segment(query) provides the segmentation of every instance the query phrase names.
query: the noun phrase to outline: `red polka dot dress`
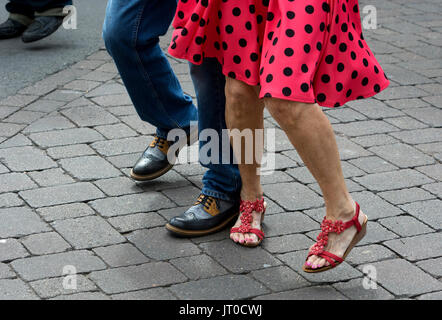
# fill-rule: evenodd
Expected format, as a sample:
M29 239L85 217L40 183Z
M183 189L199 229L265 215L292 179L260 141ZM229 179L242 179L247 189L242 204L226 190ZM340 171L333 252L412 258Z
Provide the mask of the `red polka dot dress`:
M248 84L261 86L260 97L271 97L309 103L315 103L327 107L338 107L351 100L366 98L374 95L387 87L389 82L363 37L358 2L356 0L180 0L173 25L175 29L169 51L175 57L185 59L195 64L201 64L204 58L217 58L222 65L224 75L243 81Z

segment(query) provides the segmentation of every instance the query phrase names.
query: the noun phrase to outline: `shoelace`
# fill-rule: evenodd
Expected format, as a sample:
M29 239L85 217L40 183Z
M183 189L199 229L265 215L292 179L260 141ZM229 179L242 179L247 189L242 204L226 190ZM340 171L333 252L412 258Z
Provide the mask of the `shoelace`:
M202 204L206 209L210 209L211 206L214 201L216 205L215 199L213 197L202 194L198 197L198 198L196 202L195 201L195 205Z
M157 146L161 149L164 149L167 143L168 143L166 139L161 138L157 136L156 135L149 146L149 147L153 148Z

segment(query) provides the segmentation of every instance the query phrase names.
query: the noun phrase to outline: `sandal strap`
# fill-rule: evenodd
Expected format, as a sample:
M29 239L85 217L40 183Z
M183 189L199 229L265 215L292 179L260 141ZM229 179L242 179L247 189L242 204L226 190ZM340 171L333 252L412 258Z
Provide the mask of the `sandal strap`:
M253 220L252 212L255 211L255 212L264 214L265 210L264 202L264 198L262 197L253 201L246 201L240 200L240 215L241 225L238 227L231 228L230 233L255 233L258 237L265 236L260 229L252 229L251 224Z
M263 240L265 236L264 232L263 231L259 229L254 228L249 230L249 233L254 233L259 239Z

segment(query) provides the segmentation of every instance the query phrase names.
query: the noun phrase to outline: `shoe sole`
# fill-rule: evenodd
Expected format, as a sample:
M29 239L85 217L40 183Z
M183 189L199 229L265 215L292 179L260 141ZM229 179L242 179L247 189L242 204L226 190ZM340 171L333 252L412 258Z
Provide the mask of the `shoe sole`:
M361 231L355 235L351 242L349 246L346 250L342 259L345 261L346 258L356 244L362 240L366 234L367 224L368 220L368 216L361 227ZM338 263L335 263L335 266L330 265L325 267L319 268L318 269L306 268L304 265L302 268L304 272L309 273L317 273L322 272L338 267L342 262Z
M188 230L182 229L175 227L168 223L165 226L167 230L175 234L182 236L189 236L193 237L200 236L208 235L212 233L214 233L222 229L230 223L233 219L238 217L239 213L238 213L234 215L233 215L224 221L219 225L210 229L204 230Z
M141 176L134 173L132 168L130 174L131 178L137 181L147 181L155 179L163 175L169 171L170 170L171 170L174 165L173 164L169 164L169 165L162 169L161 170L149 175Z

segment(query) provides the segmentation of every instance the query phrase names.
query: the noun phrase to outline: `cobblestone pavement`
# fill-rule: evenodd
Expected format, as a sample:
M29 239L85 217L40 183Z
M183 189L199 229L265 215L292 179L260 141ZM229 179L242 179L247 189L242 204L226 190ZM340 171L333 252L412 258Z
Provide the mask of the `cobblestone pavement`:
M163 226L168 219L186 209L198 195L204 169L196 163L179 165L166 175L153 182L136 183L129 178L128 172L151 138L155 129L139 120L111 59L103 49L80 62L0 101L0 299L275 299L442 299L442 136L441 132L442 118L442 3L438 0L364 0L361 5L375 5L378 11L378 30L366 30L365 35L392 82L391 87L374 98L350 103L345 107L325 110L336 132L345 176L352 194L370 218L367 236L352 252L345 263L335 270L317 275L307 275L300 270L308 248L317 234L324 209L318 186L280 129L276 127L278 172L264 178L264 188L269 207L264 229L268 236L261 247L254 249L243 248L228 241L228 230L203 238L179 239L169 236ZM186 92L194 96L187 63L170 58L170 62L177 73ZM77 273L77 289L63 289L65 266L74 266ZM364 290L364 273L377 277L377 289ZM275 127L274 121L266 115L266 128ZM169 42L167 37L160 41L165 48Z

